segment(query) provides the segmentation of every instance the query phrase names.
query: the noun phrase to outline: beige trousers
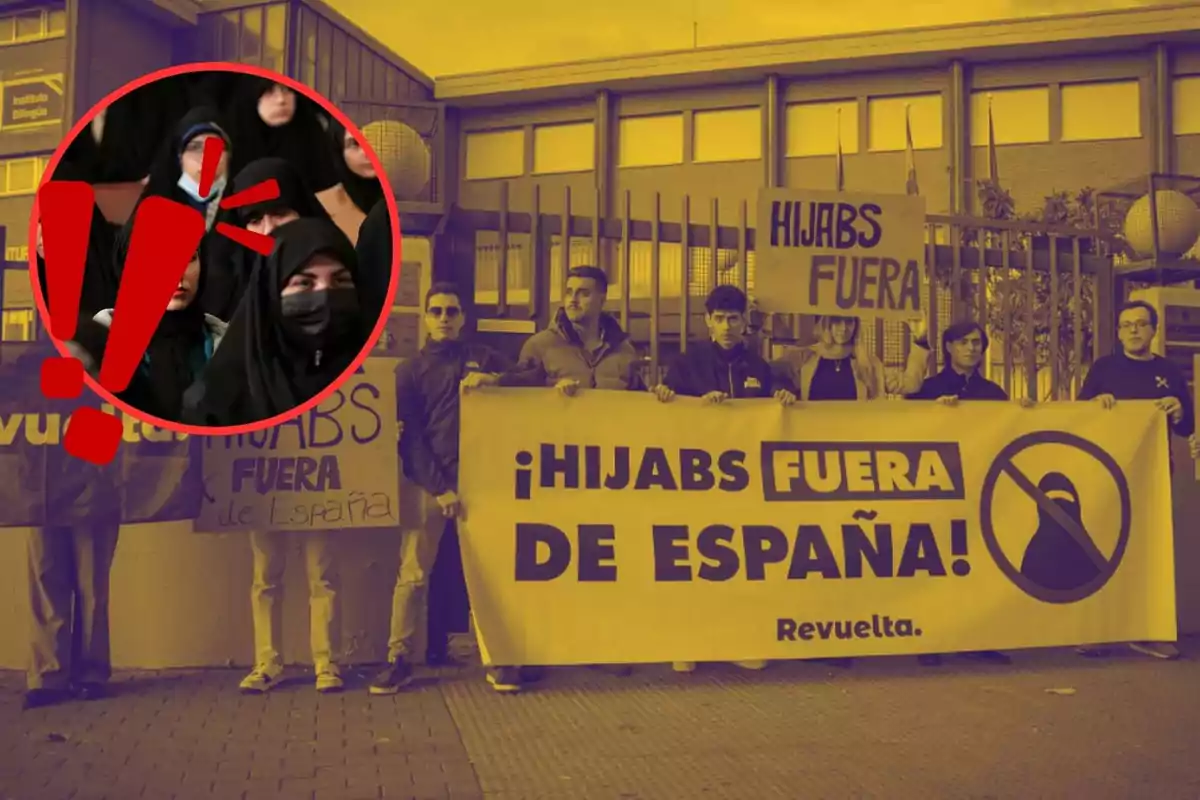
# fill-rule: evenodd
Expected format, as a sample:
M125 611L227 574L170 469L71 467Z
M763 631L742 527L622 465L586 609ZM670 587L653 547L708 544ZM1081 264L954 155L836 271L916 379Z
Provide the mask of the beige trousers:
M31 529L27 539L28 581L31 616L30 659L26 682L29 689L66 689L73 682L106 682L111 675L109 616L108 612L110 571L118 540L119 524Z
M300 541L303 550L309 589L310 621L310 640L314 667L319 671L334 663L340 652L341 625L338 592L338 567L335 550L334 534L324 531L254 531L249 535L253 558L253 578L251 599L257 664L282 665L282 635L283 587L287 550L293 541Z
M410 660L416 658L415 646L422 633L428 612L429 581L447 521L435 499L422 491L419 527L401 531L400 562L393 594L388 655L389 662L401 657Z

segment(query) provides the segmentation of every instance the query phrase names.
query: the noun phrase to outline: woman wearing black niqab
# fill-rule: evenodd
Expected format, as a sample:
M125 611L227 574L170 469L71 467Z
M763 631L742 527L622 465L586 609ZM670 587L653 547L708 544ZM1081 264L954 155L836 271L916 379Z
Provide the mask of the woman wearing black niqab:
M299 171L313 192L321 192L336 186L338 178L327 143L327 133L315 104L291 89L263 78L246 75L233 101L230 115L234 150L230 171L235 175L252 162L268 157L282 157Z
M392 228L391 218L386 201L381 197L371 209L360 228L356 248L359 261L359 277L360 294L364 297L363 314L372 330L386 307L392 305L389 293L392 275L395 233Z
M235 194L273 179L279 187L279 197L220 212L218 219L262 235L272 235L277 228L297 218L329 219L328 213L304 180L299 171L284 159L272 157L255 160L235 175L230 188L230 194ZM200 301L206 312L222 320L230 320L246 292L255 270L266 258L224 236L213 237L208 264L206 291Z
M383 189L370 160L354 135L335 119L329 121L329 135L332 157L339 182L352 202L363 214L367 214L383 196Z
M227 427L269 419L292 410L316 396L342 375L366 345L370 331L357 285L358 267L356 252L343 232L328 219L300 218L275 230L276 245L272 254L255 274L246 296L229 324L227 341L185 403L187 422L208 427Z

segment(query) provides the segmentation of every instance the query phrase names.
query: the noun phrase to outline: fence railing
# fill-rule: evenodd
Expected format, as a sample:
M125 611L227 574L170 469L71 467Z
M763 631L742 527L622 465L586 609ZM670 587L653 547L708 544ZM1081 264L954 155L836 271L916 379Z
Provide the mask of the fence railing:
M673 220L665 217L661 194L654 194L649 220L631 217L631 194L625 191L619 218L573 215L571 189L564 189L559 211L543 213L541 187L534 186L528 212L509 208L508 186L502 183L497 211L454 209L454 227L475 232L475 303L482 317L533 319L544 325L561 297L568 269L591 264L603 268L610 279L609 300L626 330L647 347L649 371L658 376L666 356L705 336L703 299L717 284L737 284L755 298L755 231L749 224L750 204L744 200L734 205L738 226L718 224L729 205L711 199L707 223L691 222L695 201L685 195ZM929 328L935 341L950 323L964 319L980 321L992 341L986 371L1014 397L1062 399L1076 395L1087 365L1112 347L1112 269L1104 235L1098 230L928 214L925 227L925 297ZM864 342L890 367L902 367L911 344L907 325L877 320L863 324ZM804 344L811 334L812 319L794 315L774 315L762 322L762 333L774 344Z

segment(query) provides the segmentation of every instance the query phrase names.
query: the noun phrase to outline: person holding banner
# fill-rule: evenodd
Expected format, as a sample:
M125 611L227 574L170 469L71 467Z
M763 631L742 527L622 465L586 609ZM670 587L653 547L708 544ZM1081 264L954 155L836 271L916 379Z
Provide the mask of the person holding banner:
M1174 362L1153 352L1152 345L1159 322L1158 310L1145 301L1132 301L1124 304L1118 311L1119 352L1099 358L1090 368L1078 395L1078 400L1096 400L1106 409L1112 409L1118 400L1153 400L1168 417L1168 438L1171 434L1188 439L1190 455L1195 458L1199 451L1195 441L1195 411L1186 378ZM1143 655L1166 660L1176 660L1182 655L1174 642L1134 642L1127 645ZM1096 657L1107 655L1105 648L1093 644L1077 648L1081 656ZM1169 465L1174 471L1174 458Z
M748 299L740 289L731 285L723 285L715 288L705 301L705 320L710 336L709 341L692 345L674 362L662 382L651 390L661 402L669 402L677 396L695 397L717 405L731 399L774 397L787 407L795 402L795 389L783 376L773 375L770 365L746 343ZM736 666L751 670L762 670L768 663L764 660L735 661ZM693 672L696 667L695 662L673 662L675 672Z
M628 335L614 317L604 311L608 282L605 271L593 266L578 266L569 270L564 293L564 305L557 313L550 327L531 336L522 347L518 362L522 370L540 370L545 377L545 384L570 397L581 387L614 390L642 390L646 388L639 371L641 359Z
M980 375L980 368L987 351L989 337L978 322L968 320L955 323L944 330L942 338L942 357L945 367L935 375L925 379L918 391L905 395L908 400L933 400L948 406L955 406L961 399L1006 401L1010 398L1004 388ZM1006 655L996 651L972 651L959 654L965 657L995 664L1009 664L1012 660ZM942 658L940 654L922 654L917 661L923 666L939 666ZM930 344L923 334L914 340L914 350L919 348L927 352ZM1021 398L1022 406L1031 407L1034 403L1030 398Z
M774 364L776 375L798 388L798 399L805 401L872 400L884 398L889 394L904 394L919 390L926 372L928 351L919 347L911 348L908 361L902 374L897 376L885 369L883 362L861 344L859 337L861 325L857 317L822 316L818 318L816 328L817 342L811 346L787 348L784 353ZM924 331L924 321L907 323L918 340Z
M564 396L573 397L580 388L623 391L643 391L647 389L640 372L641 359L629 336L616 319L604 310L607 296L608 280L604 271L594 266L576 266L568 271L564 294L564 305L558 311L550 327L531 336L522 347L518 368L524 375L528 370L542 376L541 384L553 387ZM597 665L602 669L619 676L632 674L630 665Z
M458 493L460 391L487 386L536 385L541 376L534 372L524 381L501 354L483 345L461 340L465 317L461 291L452 283L435 283L426 294L424 322L429 336L418 357L404 363L397 372L397 410L401 427L400 452L405 476L424 490L420 530L402 532L400 565L394 590L387 667L376 676L368 689L372 695L392 695L411 682L414 645L422 613L439 614L440 610L427 608L428 584L443 537L456 518L464 516ZM496 667L488 670L487 681L499 692L521 691L520 671L513 667ZM427 655L443 656L446 649L445 634L440 632L441 641L429 641Z
M97 467L68 455L61 447L42 446L25 451L7 482L33 504L40 523L29 529L26 540L30 621L29 659L23 708L27 710L58 704L72 699L93 700L106 697L111 668L108 605L111 568L117 546L121 515L121 502L114 465ZM6 386L3 404L27 410L33 407L65 419L81 402L47 400L40 392L40 369L44 360L58 355L49 338L35 341L16 359L0 366L0 385Z

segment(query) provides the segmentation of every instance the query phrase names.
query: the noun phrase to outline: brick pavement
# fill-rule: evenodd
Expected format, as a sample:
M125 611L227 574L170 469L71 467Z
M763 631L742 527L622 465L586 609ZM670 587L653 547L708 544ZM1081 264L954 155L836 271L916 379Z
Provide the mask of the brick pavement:
M1200 639L1183 643L1199 658L1166 664L1130 654L1095 663L1062 651L1022 653L1010 668L951 661L939 669L922 669L909 658L860 661L848 671L813 663L778 664L763 673L746 673L728 665L704 665L693 675L675 675L665 666L643 667L630 679L579 669L552 669L537 691L514 697L497 696L482 682L477 668L441 671L396 698L369 697L365 692L366 671L352 677L350 692L318 697L307 680L281 687L266 697L243 697L235 690L241 671L215 670L120 674L115 699L20 713L21 675L0 672L0 800L185 800L448 798L527 800L535 798L794 798L839 800L843 798L1156 798L1200 799Z

